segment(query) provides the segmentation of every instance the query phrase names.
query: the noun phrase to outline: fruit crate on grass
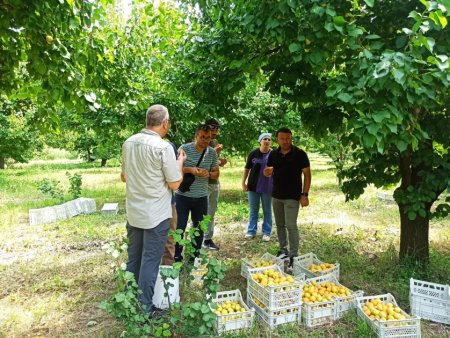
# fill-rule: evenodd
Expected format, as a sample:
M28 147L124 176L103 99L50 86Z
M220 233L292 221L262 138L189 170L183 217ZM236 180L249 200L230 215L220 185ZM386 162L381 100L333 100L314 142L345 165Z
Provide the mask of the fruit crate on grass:
M248 276L248 269L251 268L255 268L275 265L279 266L282 271L284 271L284 261L281 259L269 253L264 253L259 259L255 259L251 260L247 259L242 259L241 268L241 275L245 278L249 277ZM260 264L264 264L262 265L260 266Z
M219 311L218 309L214 310L217 316L215 324L215 329L218 334L226 332L247 329L251 328L253 324L255 314L255 310L253 308L249 308L244 302L240 290L235 290L218 292L212 302L219 306L228 308L233 307L231 314L229 309ZM231 305L233 304L239 304L239 312L236 311L236 307Z
M410 292L409 297L411 309L411 313L431 321L447 324L450 324L450 286L441 284L417 280L410 278Z
M198 286L202 286L203 284L203 279L205 275L206 275L208 271L207 267L201 264L201 258L197 257L194 261L194 267L192 271L191 270L191 274L194 278L194 279L191 284Z
M270 267L254 268L248 270L247 289L253 301L257 300L271 311L281 310L291 306L301 306L302 290L302 282L287 274L283 273L279 266L274 265Z
M355 301L357 297L363 297L363 291L352 291L339 283L333 274L308 279L303 287L302 302L302 318L305 326L310 327L331 323L335 320L340 319L346 312L355 308Z
M276 310L272 311L266 308L263 308L264 305L258 301L258 305L252 298L251 294L247 293L247 301L248 305L256 310L256 313L260 320L261 321L272 329L279 325L290 323L295 323L300 324L301 318L301 305L288 306L280 310Z
M304 273L307 278L312 278L324 275L330 274L334 274L337 280L339 280L340 274L340 264L337 262L333 264L329 263L325 263L318 259L314 253L308 253L294 258L293 265L293 272L294 276ZM316 266L321 267L322 271L311 271L309 268L312 266Z
M380 338L401 338L399 337L417 338L421 338L421 331L420 318L416 316L411 316L399 308L394 297L390 294L381 295L360 297L359 296L356 300L358 316L368 323L369 325ZM389 303L393 304L393 307L399 309L398 313L402 315L402 319L385 320L381 319L372 318L363 310L367 303L374 300L378 300L384 303Z

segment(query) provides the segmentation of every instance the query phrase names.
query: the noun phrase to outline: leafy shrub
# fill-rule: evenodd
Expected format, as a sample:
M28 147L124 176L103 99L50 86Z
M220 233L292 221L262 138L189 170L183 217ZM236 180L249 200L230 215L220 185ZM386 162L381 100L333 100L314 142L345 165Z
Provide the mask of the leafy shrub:
M59 181L46 178L42 180L37 183L38 189L39 190L43 193L61 201L63 201L64 197L64 193Z
M72 196L75 199L81 196L82 176L79 174L74 174L72 175L68 172L66 172L66 176L68 177L70 185L69 188L69 192Z

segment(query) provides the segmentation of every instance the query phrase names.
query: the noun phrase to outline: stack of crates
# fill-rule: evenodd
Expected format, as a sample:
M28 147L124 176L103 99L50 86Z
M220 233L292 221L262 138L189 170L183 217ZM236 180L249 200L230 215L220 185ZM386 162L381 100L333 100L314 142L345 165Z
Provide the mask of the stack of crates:
M279 266L282 271L284 271L284 263L283 259L278 258L275 256L269 253L264 253L259 259L251 260L246 259L242 259L241 268L241 276L247 279L248 277L248 269L251 268L264 267L262 266L258 266L260 262L261 263L265 264L269 263L268 266L276 265Z
M396 300L391 294L386 294L382 295L359 297L356 299L357 311L358 316L368 323L379 338L395 338L400 337L417 338L421 338L421 331L420 318L416 316L410 316L400 308L400 312L406 319L395 319L387 320L372 318L363 310L367 302L377 299L382 302L387 303L391 303L394 307L398 307Z
M410 278L410 294L409 296L411 308L411 313L428 320L445 324L450 324L450 289L449 285L440 284L417 280Z
M305 274L307 278L313 278L330 274L333 274L339 281L340 273L340 266L338 262L333 264L325 263L318 259L314 253L308 253L299 257L294 257L293 266L293 272L294 276L299 276L297 275ZM325 265L329 268L322 269L324 270L314 272L308 269L311 265L315 265L319 266L321 265Z
M303 283L284 273L279 266L274 265L270 267L254 268L248 269L247 288L247 302L249 306L254 308L262 321L272 329L279 325L292 322L300 323L301 319L301 311L302 289ZM277 285L269 282L260 284L254 279L263 275L269 277L276 275L281 276L286 280L283 285Z
M229 303L229 308L231 308L231 302L238 302L240 309L237 313L235 309L230 310L220 311L216 307L211 309L216 313L215 331L219 334L231 332L239 330L248 329L252 328L255 312L254 308L250 309L244 302L240 290L235 290L219 292L213 300L213 304L226 307Z
M353 292L339 283L334 274L331 274L313 278L307 280L303 288L302 318L305 326L310 327L331 323L335 320L339 319L348 311L355 308L355 301L357 297L363 297L363 292L361 291ZM341 291L341 295L332 297L331 299L324 297L327 292L338 292ZM311 288L315 289L319 289L319 302L311 293ZM327 288L319 286L326 284Z

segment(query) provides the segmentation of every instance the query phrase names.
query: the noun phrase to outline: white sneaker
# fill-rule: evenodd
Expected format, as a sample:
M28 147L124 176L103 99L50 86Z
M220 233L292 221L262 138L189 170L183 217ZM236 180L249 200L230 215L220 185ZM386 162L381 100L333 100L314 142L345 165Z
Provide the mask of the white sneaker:
M268 235L263 235L262 240L262 241L267 242L271 241L270 240L270 236Z
M245 237L247 239L251 239L255 238L255 235L250 234L246 234Z

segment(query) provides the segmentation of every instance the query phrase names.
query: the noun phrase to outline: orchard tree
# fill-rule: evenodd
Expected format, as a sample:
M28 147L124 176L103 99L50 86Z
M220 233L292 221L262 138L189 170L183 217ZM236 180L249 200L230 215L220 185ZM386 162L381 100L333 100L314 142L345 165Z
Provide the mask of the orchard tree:
M429 256L429 222L431 217L447 216L450 210L449 200L439 202L434 212L431 208L445 190L450 190L450 135L450 117L448 107L450 37L448 23L450 4L448 0L431 1L385 0L346 1L298 0L263 1L216 1L198 0L193 2L191 20L201 27L197 36L190 39L192 45L186 44L185 57L195 63L190 84L191 91L199 91L204 100L218 101L214 97L231 100L245 83L247 77L261 76L261 72L268 77L267 88L274 94L278 94L296 104L305 125L334 133L347 122L349 136L341 141L353 148L355 164L343 171L343 189L348 199L358 198L370 183L378 187L400 183L394 195L399 208L401 233L400 238L400 258L410 257L426 263Z
M36 125L36 120L34 120L35 107L28 101L10 101L5 98L0 103L0 133L0 169L5 169L6 160L13 160L17 162L27 162L36 152L42 148L43 143L39 136L39 131Z

